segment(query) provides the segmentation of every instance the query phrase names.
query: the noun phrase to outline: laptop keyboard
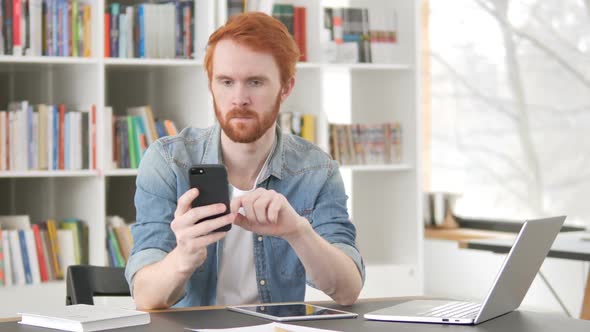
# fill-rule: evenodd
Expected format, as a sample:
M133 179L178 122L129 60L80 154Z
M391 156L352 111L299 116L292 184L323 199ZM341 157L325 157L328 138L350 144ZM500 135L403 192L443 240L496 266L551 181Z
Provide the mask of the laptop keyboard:
M428 317L432 317L469 318L475 318L480 309L481 304L477 303L463 302L449 302L448 304L442 305L431 309L425 312L419 314L418 316Z

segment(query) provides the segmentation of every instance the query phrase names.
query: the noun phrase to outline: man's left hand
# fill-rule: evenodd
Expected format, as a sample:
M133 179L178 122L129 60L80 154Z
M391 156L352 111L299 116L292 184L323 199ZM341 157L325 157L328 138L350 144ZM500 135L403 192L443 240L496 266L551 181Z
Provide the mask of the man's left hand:
M281 237L287 239L295 237L309 224L306 219L300 216L293 208L285 197L281 194L273 190L267 190L263 188L258 188L254 191L234 199L231 202L231 212L238 212L234 224L255 233L265 235Z

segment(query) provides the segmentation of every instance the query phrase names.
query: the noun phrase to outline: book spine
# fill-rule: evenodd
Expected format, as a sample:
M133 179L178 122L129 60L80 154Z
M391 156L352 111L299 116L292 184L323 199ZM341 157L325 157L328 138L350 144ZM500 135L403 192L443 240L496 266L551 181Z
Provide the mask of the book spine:
M32 230L28 229L23 231L25 239L26 247L29 260L29 264L31 273L32 281L33 284L37 284L41 282L38 258L36 248L34 235Z
M41 280L44 282L49 280L49 276L46 263L45 254L41 237L39 226L35 224L32 227L35 243L36 248Z
M12 1L12 5L13 15L12 19L13 49L13 55L22 55L21 27L22 1L20 0L4 0L7 1Z
M52 252L52 259L56 275L56 279L62 279L63 277L62 265L60 259L60 248L57 236L57 231L56 222L53 220L47 220L47 228L49 236Z
M96 105L92 105L90 111L91 112L90 117L90 145L89 149L91 154L90 159L91 168L95 170L97 169L97 114Z
M79 56L78 41L79 43L78 24L78 0L71 0L71 10L70 12L71 22L69 31L71 36L70 40L71 44L71 54L74 58Z
M3 241L3 236L2 238L3 233L1 227L0 230L0 286L4 286L6 285L5 268L4 260L5 260L4 256Z
M142 3L138 7L138 11L137 15L138 19L138 29L139 31L138 36L139 34L138 43L138 57L140 58L144 58L146 57L145 46L146 35L145 18L145 7Z
M83 32L83 46L82 48L84 57L92 57L92 48L91 25L91 5L85 5L83 8L83 13L82 18L83 22L82 26Z
M110 40L111 22L110 13L106 12L104 14L104 57L106 58L111 57L110 44Z
M58 108L59 112L59 116L58 139L59 145L58 165L58 169L63 170L65 169L65 115L66 111L65 106L66 105L60 104Z
M110 7L111 11L111 35L110 33L111 39L110 38L111 45L110 49L112 57L119 57L118 38L119 40L119 15L120 5L117 3L112 3Z
M127 133L128 147L127 151L129 155L130 167L131 168L137 168L138 163L136 159L135 149L137 148L136 139L134 129L135 127L133 122L133 118L132 116L128 116L126 117L127 125Z
M108 236L110 241L111 241L115 258L117 266L119 267L123 267L125 266L125 262L122 255L121 254L117 240L113 230L109 225L108 230Z
M9 235L9 231L2 231L0 238L0 242L2 242L3 251L4 253L4 266L5 286L9 286L13 285L13 270L11 258L12 258L12 253L10 245Z
M27 251L27 247L24 230L18 230L18 234L20 245L20 249L22 257L22 262L24 269L25 280L26 284L31 284L33 283L31 271L31 263L29 260L29 256Z

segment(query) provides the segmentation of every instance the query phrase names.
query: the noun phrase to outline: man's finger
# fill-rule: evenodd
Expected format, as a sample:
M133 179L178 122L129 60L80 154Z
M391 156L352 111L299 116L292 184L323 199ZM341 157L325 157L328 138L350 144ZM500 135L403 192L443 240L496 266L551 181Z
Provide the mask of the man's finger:
M177 203L177 207L174 216L176 218L183 215L188 211L190 210L192 206L192 202L198 197L199 193L198 189L194 188L192 188L184 193L178 200Z
M233 213L238 213L239 208L242 206L241 197L237 197L237 198L232 199L230 203L230 211Z
M206 248L207 246L220 240L224 237L226 236L227 232L215 232L217 233L213 233L203 236L202 236L196 239L197 242L197 246Z
M221 214L227 211L225 204L221 203L217 203L215 204L207 205L194 208L188 211L181 217L182 223L188 226L197 222L200 220L220 214Z
M268 192L258 197L258 198L253 204L253 211L255 215L256 220L260 223L268 223L269 221L267 217L267 210L270 203L272 199L272 193Z
M279 197L275 197L269 205L267 210L268 218L270 222L275 224L278 222L278 218L280 210L282 206L282 201Z
M197 238L204 236L210 233L219 228L227 225L233 223L236 218L236 213L230 213L230 214L213 219L200 222L195 225L191 226L189 232L188 230L188 235L192 237Z

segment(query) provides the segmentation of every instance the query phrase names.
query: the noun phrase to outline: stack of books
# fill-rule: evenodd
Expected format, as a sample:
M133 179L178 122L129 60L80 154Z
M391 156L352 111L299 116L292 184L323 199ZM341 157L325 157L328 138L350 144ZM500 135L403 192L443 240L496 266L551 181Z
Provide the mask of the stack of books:
M92 33L91 26L92 8L91 1L83 0L2 0L0 13L3 24L0 30L0 54L10 55L51 56L76 56L92 57Z
M149 145L160 137L177 135L178 131L175 124L170 120L159 120L154 117L151 106L140 106L138 107L131 107L126 110L127 115L121 116L114 116L112 107L105 107L105 132L106 142L105 151L107 158L107 168L137 168L142 157Z
M193 0L176 0L167 2L155 3L142 3L134 5L122 5L118 3L110 3L104 15L105 41L105 57L124 58L190 58L194 56L194 45L193 41L195 36L194 19L195 12Z
M130 224L127 224L120 216L107 216L107 247L109 262L108 266L119 267L124 267L126 264L129 258L133 244L133 239L130 230Z
M402 132L400 123L384 123L382 124L330 124L330 152L333 158L342 165L368 165L391 164L402 162Z
M67 266L71 265L88 264L88 227L85 222L78 219L66 219L58 221L51 219L31 225L29 215L15 215L13 216L0 216L0 285L8 286L15 285L36 284L53 280L62 279Z
M293 134L301 137L307 140L312 143L316 143L315 122L315 116L311 114L304 114L297 112L279 112L277 120L278 124L282 132L288 134Z
M75 110L63 104L55 105L40 104L32 106L27 100L18 102L11 102L8 106L8 111L0 111L0 170L67 170L96 169L96 107L93 105Z
M367 8L337 8L325 7L324 12L324 30L321 37L322 53L326 62L365 63L391 63L397 42L397 15L395 11L371 11Z

